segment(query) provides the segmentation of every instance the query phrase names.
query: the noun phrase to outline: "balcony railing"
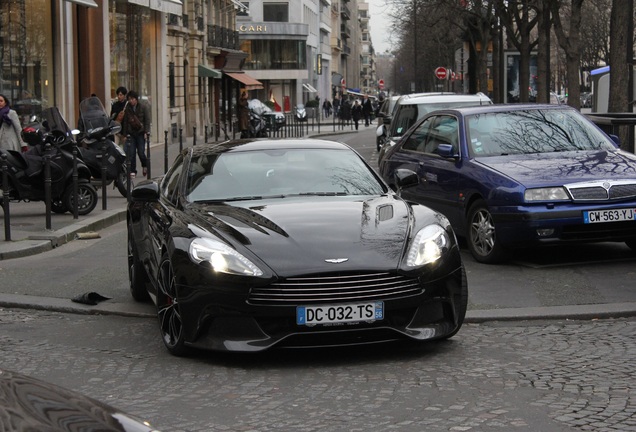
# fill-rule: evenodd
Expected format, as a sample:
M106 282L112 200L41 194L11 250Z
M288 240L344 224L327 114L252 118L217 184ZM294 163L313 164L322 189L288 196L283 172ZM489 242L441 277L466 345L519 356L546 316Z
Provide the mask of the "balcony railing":
M239 49L239 36L238 31L228 28L222 27L215 25L208 25L208 29L207 33L208 39L207 47L213 47L235 49Z

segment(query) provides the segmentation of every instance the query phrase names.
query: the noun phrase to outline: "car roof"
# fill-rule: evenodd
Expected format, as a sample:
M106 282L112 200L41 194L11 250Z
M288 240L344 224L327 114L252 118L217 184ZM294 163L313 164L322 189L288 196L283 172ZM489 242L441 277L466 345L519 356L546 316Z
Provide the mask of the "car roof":
M492 103L489 97L482 93L470 94L444 93L420 93L418 94L414 94L403 96L398 103L402 105L431 104L445 102L481 101L483 102Z
M503 112L526 110L535 110L540 109L544 110L548 109L553 110L576 110L568 105L564 105L527 103L528 104L497 104L477 106L461 107L441 111L454 111L459 112L464 115L468 115L484 113Z
M291 149L320 149L353 150L346 144L334 141L317 139L306 139L290 138L288 139L252 139L232 140L219 143L212 143L193 146L191 149L192 155L196 156L223 153L229 151L233 152L256 151L270 150Z

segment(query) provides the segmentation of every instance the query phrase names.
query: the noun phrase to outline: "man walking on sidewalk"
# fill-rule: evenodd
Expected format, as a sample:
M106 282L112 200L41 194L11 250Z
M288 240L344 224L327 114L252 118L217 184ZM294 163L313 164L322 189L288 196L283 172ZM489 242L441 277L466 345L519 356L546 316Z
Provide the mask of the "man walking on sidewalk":
M373 110L373 108L371 102L368 96L365 93L364 98L362 105L362 113L364 117L365 122L365 126L369 126L370 124L371 118L371 114Z

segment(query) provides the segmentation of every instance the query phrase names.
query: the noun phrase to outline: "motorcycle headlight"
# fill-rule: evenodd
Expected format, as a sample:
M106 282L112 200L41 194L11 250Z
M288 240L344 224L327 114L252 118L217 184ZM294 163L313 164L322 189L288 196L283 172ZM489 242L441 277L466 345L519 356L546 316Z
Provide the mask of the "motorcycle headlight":
M234 249L219 241L208 238L196 238L190 243L189 252L190 257L195 263L208 262L215 271L222 273L251 276L260 276L264 274L259 268L248 259Z
M406 263L407 267L418 267L438 261L442 256L445 251L449 248L451 243L447 233L444 228L437 224L433 224L421 229L416 235L411 244L407 254Z

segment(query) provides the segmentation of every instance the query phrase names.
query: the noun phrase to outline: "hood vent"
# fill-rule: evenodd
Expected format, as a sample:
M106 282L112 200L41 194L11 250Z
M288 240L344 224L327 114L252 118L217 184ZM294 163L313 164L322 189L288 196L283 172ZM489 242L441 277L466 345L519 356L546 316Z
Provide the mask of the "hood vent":
M392 219L394 214L393 211L393 206L391 205L382 205L377 208L377 218L379 222L380 222Z

